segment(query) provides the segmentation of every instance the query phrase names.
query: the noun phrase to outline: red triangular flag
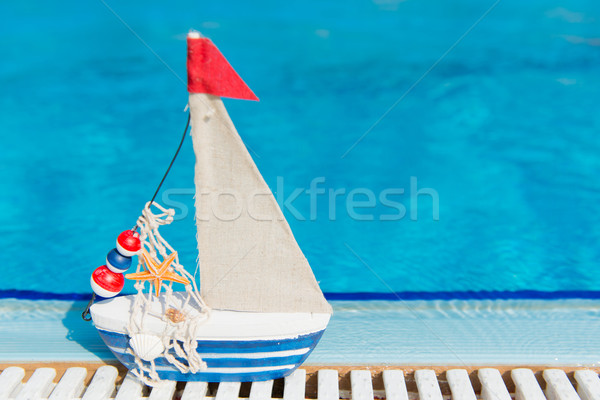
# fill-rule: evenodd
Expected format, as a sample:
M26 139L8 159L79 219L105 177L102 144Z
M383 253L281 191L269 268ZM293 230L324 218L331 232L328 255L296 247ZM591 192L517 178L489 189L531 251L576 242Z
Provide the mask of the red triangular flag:
M187 67L188 75L188 91L191 93L205 93L221 97L225 97L250 100L259 100L256 96L235 71L209 38L200 37L197 33L188 35L187 39L188 49Z

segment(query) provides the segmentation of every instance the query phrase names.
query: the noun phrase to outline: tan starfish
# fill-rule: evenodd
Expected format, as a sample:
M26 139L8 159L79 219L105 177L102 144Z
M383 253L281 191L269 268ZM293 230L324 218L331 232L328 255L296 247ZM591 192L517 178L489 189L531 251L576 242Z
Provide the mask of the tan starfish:
M170 254L163 262L159 264L152 258L144 248L141 255L147 270L142 272L128 274L124 277L131 280L138 280L151 281L154 285L156 291L156 295L158 298L161 289L162 281L165 280L181 283L186 285L190 283L188 279L177 274L173 271L170 265L174 260L177 255L177 252Z

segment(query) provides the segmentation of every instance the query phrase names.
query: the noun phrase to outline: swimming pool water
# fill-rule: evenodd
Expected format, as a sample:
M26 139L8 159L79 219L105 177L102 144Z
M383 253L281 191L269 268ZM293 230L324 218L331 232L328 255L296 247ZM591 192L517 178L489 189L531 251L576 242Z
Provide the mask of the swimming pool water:
M469 0L455 2L378 0L346 3L332 1L200 3L152 3L137 1L110 5L180 77L185 78L185 34L192 26L213 39L262 102L226 101L227 108L269 186L284 200L297 188L305 190L318 177L326 193L317 197L311 219L311 198L304 192L291 204L306 220L283 208L324 292L423 292L600 290L598 269L600 230L600 112L600 78L596 70L600 59L600 4L589 1L500 2L358 145L347 151L456 41L493 4ZM0 88L0 133L0 229L5 266L0 288L65 293L89 293L89 274L102 263L117 234L133 224L141 207L150 197L172 155L185 120L186 87L99 2L62 2L60 8L51 2L0 3ZM184 203L191 213L164 233L192 271L196 260L195 231L192 218L193 156L189 139L164 187L170 199ZM434 219L431 196L418 197L417 220L411 220L410 179L416 177L417 189L432 188L439 195L439 221ZM354 188L377 195L375 205L346 213L345 204ZM380 218L397 212L377 197L386 189L405 189L405 194L390 196L407 210L405 218L389 221ZM346 190L336 199L333 213L329 190Z

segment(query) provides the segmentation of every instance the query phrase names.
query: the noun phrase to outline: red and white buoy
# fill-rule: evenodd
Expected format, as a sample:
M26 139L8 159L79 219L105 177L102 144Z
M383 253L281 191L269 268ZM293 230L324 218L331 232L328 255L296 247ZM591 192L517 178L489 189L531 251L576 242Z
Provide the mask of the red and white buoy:
M96 295L105 298L110 298L115 296L120 293L124 286L124 276L120 273L115 273L108 269L106 265L104 265L97 268L93 273L90 280L91 287Z
M141 249L141 244L138 233L134 231L130 230L126 230L121 233L118 237L116 243L116 247L118 252L122 255L127 257L131 257L137 254Z

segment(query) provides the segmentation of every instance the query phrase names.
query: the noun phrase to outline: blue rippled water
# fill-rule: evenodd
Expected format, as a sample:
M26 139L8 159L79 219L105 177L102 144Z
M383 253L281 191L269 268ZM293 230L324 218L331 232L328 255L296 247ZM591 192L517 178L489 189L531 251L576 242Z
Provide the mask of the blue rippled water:
M0 288L68 293L89 293L89 275L103 260L118 233L131 226L166 168L185 122L186 90L178 76L185 79L185 33L193 27L210 36L260 98L260 103L229 101L225 104L268 184L283 202L298 188L306 190L318 177L325 192L313 201L304 191L284 211L325 292L445 292L539 290L599 291L600 246L600 111L600 3L580 0L501 2L473 27L493 2L461 1L378 0L345 2L328 1L186 2L109 2L114 11L148 46L144 46L102 2L4 2L0 4L0 138L0 230L4 265ZM184 203L190 213L164 232L192 271L197 257L192 216L193 154L188 140L159 198ZM435 220L435 200L423 193L411 204L411 176L416 178L416 190L430 188L439 196L439 220ZM367 192L375 195L375 205L347 211L348 199L369 200ZM382 203L379 194L388 189L404 189L406 193L390 195L397 208ZM333 202L329 191L340 190Z

